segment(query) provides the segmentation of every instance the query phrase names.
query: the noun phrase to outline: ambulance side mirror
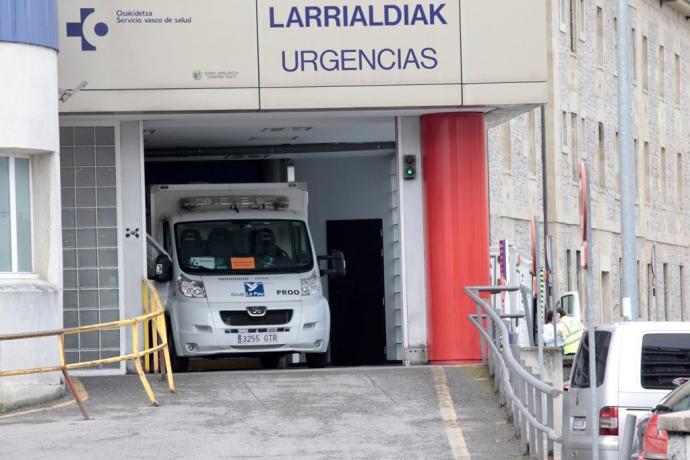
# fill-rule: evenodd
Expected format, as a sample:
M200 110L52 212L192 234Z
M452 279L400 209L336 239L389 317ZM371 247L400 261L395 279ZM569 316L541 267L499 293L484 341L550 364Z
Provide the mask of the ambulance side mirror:
M173 271L172 262L169 257L165 254L159 254L156 259L154 271L153 276L153 280L161 283L168 282L172 279L173 275Z
M342 251L338 250L332 250L328 256L318 256L319 262L323 261L327 261L327 268L320 270L321 274L336 278L341 278L345 277L347 273L345 257Z

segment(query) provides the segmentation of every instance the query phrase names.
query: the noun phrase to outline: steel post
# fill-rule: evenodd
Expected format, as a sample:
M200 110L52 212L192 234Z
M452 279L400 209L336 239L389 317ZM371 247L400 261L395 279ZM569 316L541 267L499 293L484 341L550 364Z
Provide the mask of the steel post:
M588 423L591 427L592 459L599 460L599 429L598 416L599 414L597 393L596 358L595 327L597 320L596 306L594 302L592 255L595 254L591 223L591 214L590 181L589 174L585 173L585 184L580 185L586 189L584 204L586 208L585 230L587 247L586 288L586 299L587 311L588 333L589 358L591 405Z
M622 273L622 289L621 298L629 298L631 307L631 320L635 321L639 320L639 313L636 254L635 215L634 202L636 193L634 167L632 127L630 33L630 24L628 0L618 0L617 38L618 54L618 118L620 147L619 160L621 223Z

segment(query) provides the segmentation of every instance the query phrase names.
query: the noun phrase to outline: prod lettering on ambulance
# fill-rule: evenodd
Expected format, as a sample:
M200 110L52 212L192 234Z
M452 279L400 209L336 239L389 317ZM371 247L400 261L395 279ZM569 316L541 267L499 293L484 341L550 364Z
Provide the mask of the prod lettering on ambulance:
M269 24L271 29L312 28L351 28L432 26L448 24L444 15L445 2L424 4L345 5L339 6L334 5L318 6L303 5L290 7L285 15L280 15L273 6L269 8ZM287 72L319 72L376 70L385 71L414 69L419 70L431 70L438 66L437 50L433 47L411 48L388 48L346 49L312 49L282 50L282 69Z

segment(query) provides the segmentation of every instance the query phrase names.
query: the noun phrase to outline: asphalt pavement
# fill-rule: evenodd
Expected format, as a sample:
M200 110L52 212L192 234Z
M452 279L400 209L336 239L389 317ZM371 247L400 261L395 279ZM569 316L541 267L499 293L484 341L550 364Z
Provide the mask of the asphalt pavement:
M520 457L518 445L493 392L493 383L480 366L408 367L389 367L352 368L221 371L192 372L176 375L177 394L168 393L164 383L149 377L161 407L151 407L136 375L80 378L88 396L86 407L92 419L83 421L76 405L68 404L32 412L0 416L0 459L130 459L147 458L186 459L253 458L324 459L336 458L369 459L450 459L454 458L503 459Z

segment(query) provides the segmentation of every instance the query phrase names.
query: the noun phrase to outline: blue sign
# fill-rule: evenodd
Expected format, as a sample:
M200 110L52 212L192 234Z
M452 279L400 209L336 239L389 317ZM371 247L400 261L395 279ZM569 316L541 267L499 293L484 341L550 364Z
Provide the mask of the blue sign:
M84 24L86 19L95 12L95 8L80 8L80 22L73 22L67 23L66 32L68 37L81 37L81 47L82 51L96 51L96 47L91 43L88 40L84 34ZM105 36L109 31L107 24L100 22L94 25L94 33L100 37Z
M263 282L244 282L245 297L261 297L265 296L264 286Z

